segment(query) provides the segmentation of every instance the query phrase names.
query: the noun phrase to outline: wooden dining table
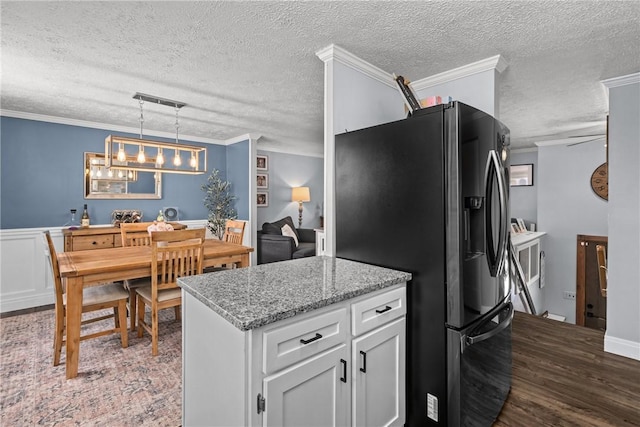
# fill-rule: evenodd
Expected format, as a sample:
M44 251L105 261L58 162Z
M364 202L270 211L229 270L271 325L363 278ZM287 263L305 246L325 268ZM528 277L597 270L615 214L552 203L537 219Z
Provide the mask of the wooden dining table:
M136 247L123 247L66 252L59 253L58 257L61 277L66 284L67 303L66 374L68 379L77 377L78 369L80 343L80 331L82 316L83 288L122 280L149 277L151 273L151 246L138 246ZM235 263L239 267L249 267L249 255L254 248L207 238L204 245L204 253L203 268Z

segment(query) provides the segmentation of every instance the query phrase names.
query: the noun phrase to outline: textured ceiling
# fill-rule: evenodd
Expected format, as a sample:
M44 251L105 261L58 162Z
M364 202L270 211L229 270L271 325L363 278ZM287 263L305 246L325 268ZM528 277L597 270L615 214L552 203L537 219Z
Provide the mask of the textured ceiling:
M500 118L511 130L514 148L533 146L533 142L570 136L604 133L608 105L605 90L599 81L640 71L640 1L581 1L319 2L13 2L1 1L2 76L1 109L138 128L139 107L132 94L141 92L188 103L180 112L180 130L183 135L224 140L248 133L263 134L257 148L321 156L323 140L323 64L314 53L333 43L384 70L416 80L500 54L509 66L500 76ZM144 129L175 133L173 108L146 104Z

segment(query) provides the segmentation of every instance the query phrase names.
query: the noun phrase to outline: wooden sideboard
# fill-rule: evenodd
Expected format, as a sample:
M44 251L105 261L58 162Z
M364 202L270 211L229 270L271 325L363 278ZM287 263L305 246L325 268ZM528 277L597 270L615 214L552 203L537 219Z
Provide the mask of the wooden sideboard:
M64 251L67 252L83 250L100 249L118 247L122 246L120 227L109 227L99 226L97 227L81 228L73 230L62 230L64 241ZM176 229L183 229L188 226L175 222L169 222Z

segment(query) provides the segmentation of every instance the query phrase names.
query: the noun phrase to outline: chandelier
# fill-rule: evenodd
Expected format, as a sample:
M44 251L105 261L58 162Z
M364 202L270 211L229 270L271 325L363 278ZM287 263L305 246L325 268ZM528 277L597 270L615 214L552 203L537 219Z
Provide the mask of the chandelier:
M187 145L179 143L179 120L178 116L180 109L186 105L185 103L157 97L140 93L136 93L133 98L139 100L140 115L139 119L140 125L140 138L135 138L110 135L105 139L105 167L109 169L122 170L131 170L170 173L193 174L203 174L206 170L207 160L205 147ZM143 139L143 125L144 121L143 108L144 102L150 102L175 108L175 143L164 142L155 140Z

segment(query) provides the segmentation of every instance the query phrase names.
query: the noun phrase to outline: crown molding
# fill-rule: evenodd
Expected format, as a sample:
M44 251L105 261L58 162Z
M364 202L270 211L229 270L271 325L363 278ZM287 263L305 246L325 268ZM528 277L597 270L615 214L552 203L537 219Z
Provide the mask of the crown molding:
M542 147L564 145L574 145L584 143L597 141L606 139L606 135L602 134L603 135L594 135L578 137L571 137L560 139L541 141L535 142L536 147Z
M486 71L491 70L495 70L499 73L501 73L506 69L508 65L501 55L495 55L495 56L472 63L450 70L425 78L410 82L412 87L416 91L417 91L452 81L458 79Z
M627 85L640 83L640 72L636 72L628 75L616 77L600 81L608 89Z
M222 145L230 145L241 142L249 140L257 141L257 140L263 136L261 134L249 133L248 133L246 134L241 135L225 140Z
M323 153L314 153L302 151L288 150L284 150L278 147L273 147L269 145L265 145L257 148L257 151L261 153L277 153L282 154L299 156L317 158L324 158Z
M511 154L521 154L534 152L538 152L538 147L525 147L521 148L517 148L511 149Z
M140 129L131 127L74 119L39 114L2 109L0 112L0 116L53 123L74 126L90 128L135 134L138 134ZM196 142L219 145L225 145L224 141L188 135L180 135L180 139ZM175 138L175 134L169 132L149 130L145 129L145 135L167 138Z
M315 55L325 63L332 59L352 68L392 88L396 89L396 84L393 78L392 74L388 73L380 68L365 61L344 49L334 44L330 45L317 51Z

